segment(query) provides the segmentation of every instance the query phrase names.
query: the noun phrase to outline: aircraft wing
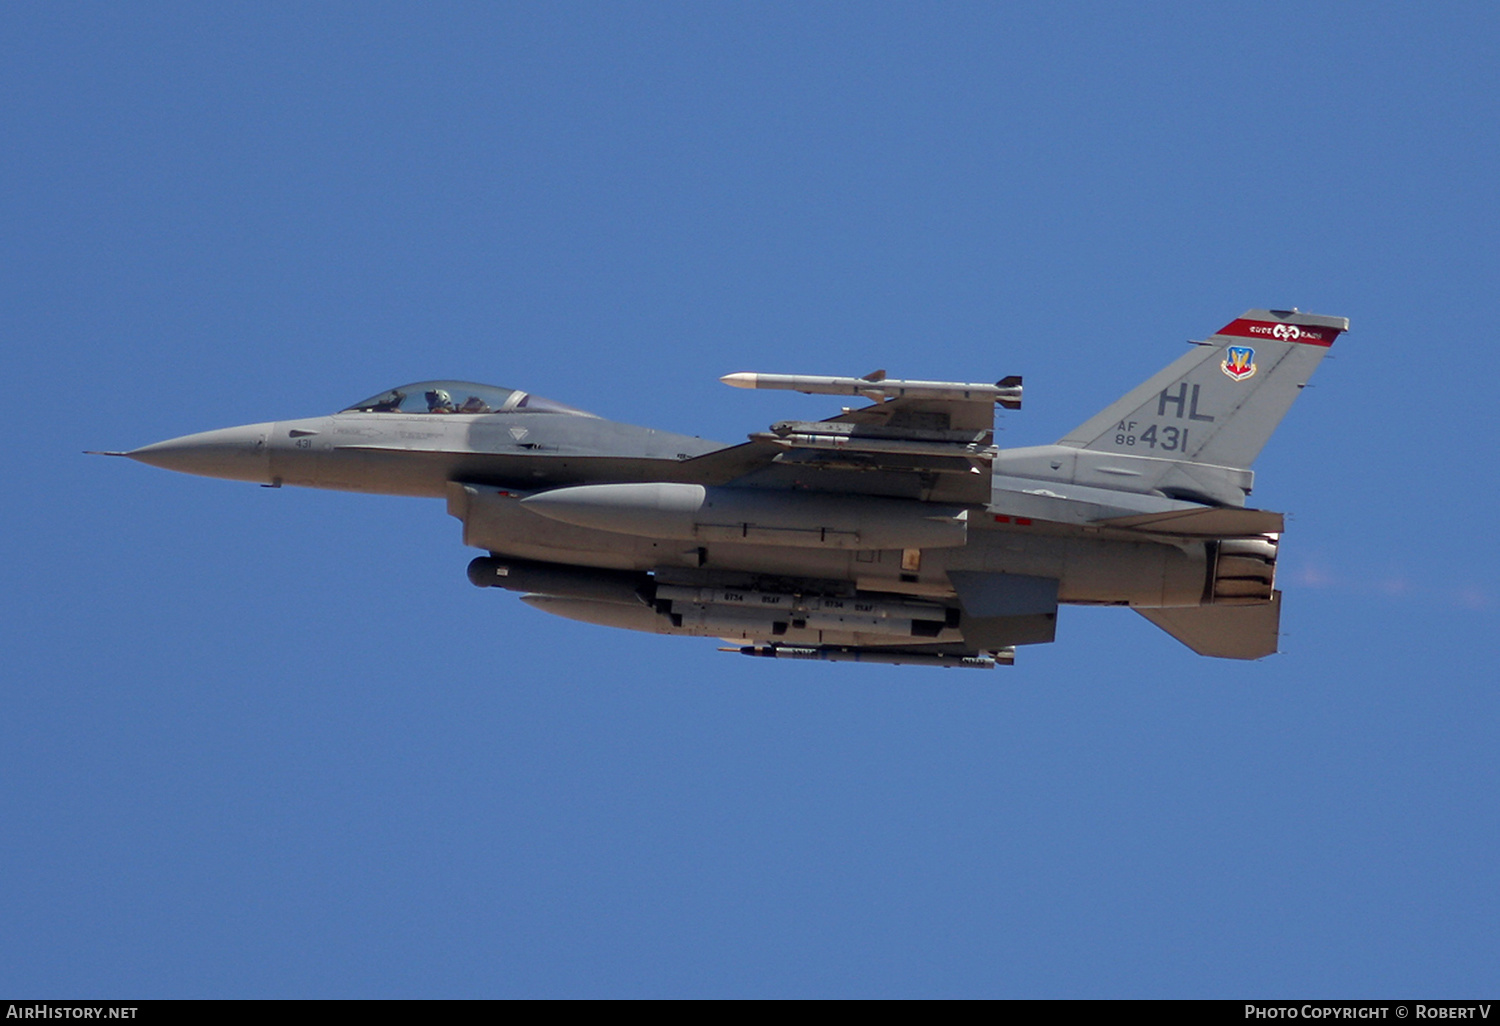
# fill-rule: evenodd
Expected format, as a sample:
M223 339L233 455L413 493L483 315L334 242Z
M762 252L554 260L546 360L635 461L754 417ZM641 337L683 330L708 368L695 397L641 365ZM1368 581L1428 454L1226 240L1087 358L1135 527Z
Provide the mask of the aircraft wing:
M711 485L721 485L771 466L782 451L780 447L762 441L751 441L727 447L682 461L678 465L678 476L688 483Z
M738 387L787 389L814 394L851 394L873 399L873 404L816 421L783 421L751 436L749 443L696 458L683 464L690 472L719 474L739 470L733 479L757 486L799 487L856 494L888 495L961 503L989 502L995 406L1020 407L1022 379L1010 376L992 385L896 380L877 372L862 378L824 378L784 375L734 374L722 380Z

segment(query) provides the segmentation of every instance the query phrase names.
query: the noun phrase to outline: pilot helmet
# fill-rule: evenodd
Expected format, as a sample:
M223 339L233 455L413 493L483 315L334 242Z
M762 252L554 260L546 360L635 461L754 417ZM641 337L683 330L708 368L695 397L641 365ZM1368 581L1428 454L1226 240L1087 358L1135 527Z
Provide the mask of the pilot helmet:
M451 395L444 389L438 388L426 392L425 396L429 410L446 408L451 409L453 405Z

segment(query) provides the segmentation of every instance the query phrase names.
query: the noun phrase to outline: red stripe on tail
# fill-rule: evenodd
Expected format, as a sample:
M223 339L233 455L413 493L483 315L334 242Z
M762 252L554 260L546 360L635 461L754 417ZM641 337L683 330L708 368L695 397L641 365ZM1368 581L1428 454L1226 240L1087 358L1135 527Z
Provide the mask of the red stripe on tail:
M1342 329L1251 320L1240 318L1221 329L1215 334L1220 335L1266 340L1295 342L1330 347L1338 335L1342 333Z

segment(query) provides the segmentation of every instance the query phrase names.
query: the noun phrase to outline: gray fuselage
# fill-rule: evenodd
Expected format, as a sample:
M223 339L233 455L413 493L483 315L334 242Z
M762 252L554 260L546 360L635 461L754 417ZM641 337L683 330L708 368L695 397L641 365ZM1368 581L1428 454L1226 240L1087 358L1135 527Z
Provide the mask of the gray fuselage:
M191 435L135 450L132 459L169 469L259 483L445 499L450 512L464 522L464 543L505 556L598 568L691 571L704 577L746 575L849 583L862 590L946 598L954 595L950 569L1055 578L1061 602L1157 607L1197 605L1204 594L1207 557L1202 543L1171 543L997 513L1005 504L968 507L962 543L878 548L737 543L731 540L664 539L580 526L536 514L519 501L533 493L579 484L671 482L733 488L720 469L693 459L729 449L723 443L580 415L523 411L467 415L347 412L322 417L257 424ZM858 496L843 496L847 504L869 503Z

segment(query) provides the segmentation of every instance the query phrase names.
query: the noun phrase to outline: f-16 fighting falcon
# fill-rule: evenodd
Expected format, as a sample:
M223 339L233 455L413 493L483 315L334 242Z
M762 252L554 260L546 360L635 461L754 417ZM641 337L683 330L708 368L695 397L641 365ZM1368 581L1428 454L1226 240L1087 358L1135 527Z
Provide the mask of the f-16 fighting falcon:
M440 498L462 524L464 544L486 551L467 567L473 585L514 591L536 609L588 623L655 633L725 639L729 651L763 657L967 667L1012 663L1016 646L1053 641L1060 604L1128 606L1200 655L1253 660L1276 652L1281 604L1274 576L1283 515L1247 507L1256 457L1348 320L1293 311L1250 310L1053 444L1003 450L993 445L994 407L1020 408L1021 377L985 384L890 379L881 370L858 378L734 372L721 380L729 386L860 397L871 403L817 421L783 421L735 446L613 422L524 391L455 381L428 381L390 389L330 416L250 425L189 435L114 455L186 473L261 483Z

